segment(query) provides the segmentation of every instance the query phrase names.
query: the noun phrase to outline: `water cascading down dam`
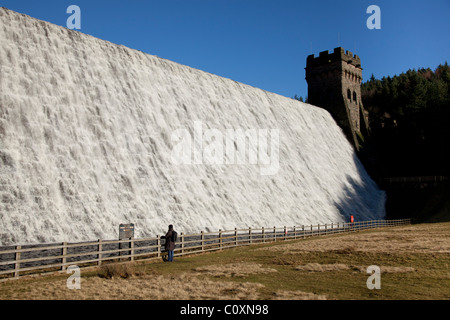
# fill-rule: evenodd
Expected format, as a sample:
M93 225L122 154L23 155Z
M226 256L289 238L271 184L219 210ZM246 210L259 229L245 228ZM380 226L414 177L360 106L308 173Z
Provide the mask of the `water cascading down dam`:
M135 223L135 237L148 237L165 232L168 224L174 224L177 231L187 233L205 230L320 224L345 221L352 215L358 220L384 218L385 195L369 177L342 131L327 111L323 109L100 39L0 7L0 245L117 238L119 223Z

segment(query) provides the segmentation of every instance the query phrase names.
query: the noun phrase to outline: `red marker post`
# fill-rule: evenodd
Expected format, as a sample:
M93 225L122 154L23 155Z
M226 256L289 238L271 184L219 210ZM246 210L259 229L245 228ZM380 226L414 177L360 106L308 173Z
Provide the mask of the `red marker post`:
M352 214L350 218L351 224L351 229L350 227L351 231L353 226L354 221L354 217Z

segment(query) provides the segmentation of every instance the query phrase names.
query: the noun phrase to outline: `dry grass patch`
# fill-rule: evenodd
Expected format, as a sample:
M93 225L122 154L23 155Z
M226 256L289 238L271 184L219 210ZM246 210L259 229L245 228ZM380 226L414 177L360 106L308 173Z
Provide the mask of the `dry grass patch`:
M344 270L348 270L351 268L350 267L344 264L325 264L313 263L309 263L305 265L296 266L295 268L296 270L305 271L318 272L337 271Z
M262 264L251 263L247 263L240 262L236 263L232 263L223 265L210 265L196 268L193 270L202 274L214 277L241 277L246 276L252 274L262 274L274 272L278 272L275 269L262 267Z
M98 276L102 278L108 279L119 278L124 278L124 279L136 276L142 276L146 273L142 270L138 270L134 263L124 263L120 264L114 263L110 263L112 264L102 265L98 272Z
M101 278L96 276L81 279L81 289L67 289L65 277L43 283L38 287L34 281L23 281L8 292L3 292L4 299L51 300L166 300L196 300L213 299L217 300L226 299L259 299L258 290L264 286L262 284L245 282L241 283L222 281L215 281L207 279L201 279L189 274L181 274L175 276L149 275L127 278L114 277L110 279Z
M325 300L327 299L325 295L321 295L308 292L296 291L295 291L282 290L278 291L273 295L272 300Z
M414 272L418 271L414 268L412 267L404 267L384 266L380 266L380 271L382 274L393 273L407 273ZM352 269L362 272L366 273L367 269L367 267L363 266L352 266Z
M303 271L316 272L328 272L332 271L353 270L358 271L366 273L368 267L364 266L350 265L334 263L336 264L326 264L312 263L308 263L308 264L296 266L295 270ZM384 266L380 266L380 273L401 273L416 272L417 270L412 267L402 267Z

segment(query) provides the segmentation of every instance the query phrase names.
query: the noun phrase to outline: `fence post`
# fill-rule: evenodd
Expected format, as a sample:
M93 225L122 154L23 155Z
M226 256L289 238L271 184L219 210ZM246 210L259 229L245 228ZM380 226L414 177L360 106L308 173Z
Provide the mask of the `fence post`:
M305 234L305 230L304 225L302 225L302 229L303 239L305 239L306 238Z
M252 234L251 227L249 227L249 244L252 244Z
M327 235L327 224L325 224L325 235Z
M265 243L265 234L264 227L262 227L262 242Z
M201 250L203 253L204 249L204 233L205 232L201 231Z
M318 237L320 234L320 224L318 224L318 228L317 233Z
M67 246L66 248L67 242L62 242L62 250L61 255L62 253L61 263L62 267L61 265L61 269L63 272L66 268L65 263L66 265Z
M100 239L98 239L98 256L97 254L98 261L98 265L99 267L102 263L102 240Z
M238 241L237 228L235 228L234 236L235 240L235 246L239 245L238 244Z
M184 235L182 231L180 234L181 250L181 254L185 253L184 252Z
M21 245L17 245L16 247L15 258L15 270L14 275L15 277L19 277L20 262L21 256L21 252L18 250L21 250Z
M276 242L276 228L274 225L273 229L274 237L274 242Z
M157 256L158 258L161 257L161 242L160 237L161 236L157 235Z
M296 228L294 225L293 229L294 235L294 240L296 240Z
M132 236L130 239L130 242L129 246L131 250L130 253L130 261L134 261L134 239Z
M287 229L285 225L284 228L284 232L283 230L284 234L284 241L286 241L287 233Z
M222 249L223 246L222 241L222 231L223 230L219 229L219 249Z

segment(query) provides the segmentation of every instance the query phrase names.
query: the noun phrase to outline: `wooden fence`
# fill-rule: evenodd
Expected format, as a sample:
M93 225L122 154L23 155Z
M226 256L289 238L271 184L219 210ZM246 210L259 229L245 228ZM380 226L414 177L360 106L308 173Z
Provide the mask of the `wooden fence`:
M163 246L165 240L158 236L153 238L138 239L132 238L124 240L101 240L77 243L64 242L60 243L29 245L6 246L0 247L0 279L9 279L32 274L65 271L68 266L75 265L81 268L85 267L100 266L104 263L110 262L160 259L164 253ZM238 246L269 242L300 239L308 237L326 235L347 232L352 232L369 229L406 225L411 223L410 218L400 220L382 220L362 221L351 223L335 223L320 225L306 225L290 227L283 227L238 229L213 232L202 232L195 234L179 234L174 252L174 256L179 256L236 247Z

